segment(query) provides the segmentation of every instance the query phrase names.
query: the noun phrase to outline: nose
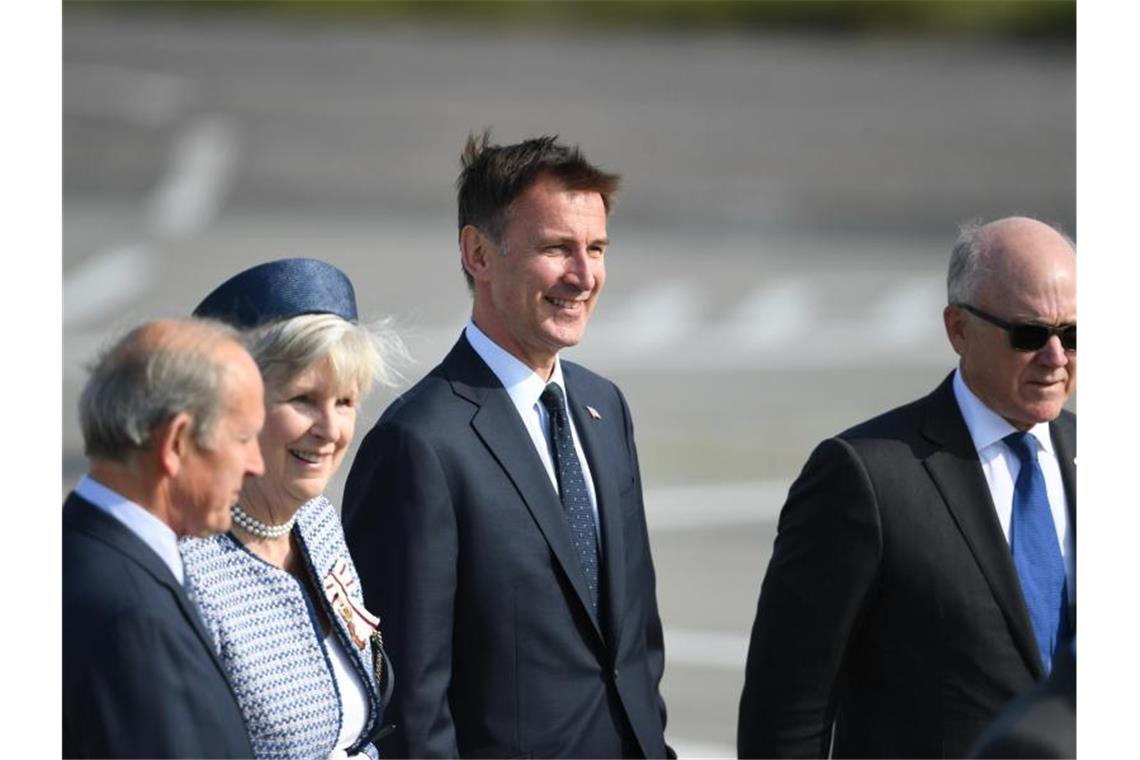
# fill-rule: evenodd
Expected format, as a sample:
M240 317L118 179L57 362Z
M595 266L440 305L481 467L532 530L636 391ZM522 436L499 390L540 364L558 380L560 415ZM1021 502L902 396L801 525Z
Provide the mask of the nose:
M583 248L577 250L569 257L564 278L567 282L583 292L592 291L595 287L597 278L595 267L601 265L601 260L590 256L587 250Z
M1069 361L1069 356L1063 347L1059 337L1055 335L1051 335L1045 345L1036 353L1035 360L1052 367L1061 367L1066 365Z
M328 440L335 440L336 436L335 409L335 400L331 400L326 403L316 405L310 432L317 437Z
M256 437L250 442L246 465L247 475L253 477L259 477L264 474L265 469L259 443Z

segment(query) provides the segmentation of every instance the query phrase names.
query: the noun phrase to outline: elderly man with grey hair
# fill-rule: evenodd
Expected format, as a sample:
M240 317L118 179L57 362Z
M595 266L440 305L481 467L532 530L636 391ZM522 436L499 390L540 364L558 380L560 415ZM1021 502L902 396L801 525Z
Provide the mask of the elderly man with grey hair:
M1073 558L1076 517L1075 476L1075 416L1062 408L1076 386L1076 271L1074 246L1062 233L1036 220L1014 217L964 229L952 253L943 325L960 364L933 393L821 442L790 489L758 602L739 713L738 748L741 757L828 756L852 757L965 757L988 723L1014 696L1045 676L1075 629Z
M245 478L264 470L256 438L264 420L263 391L259 370L230 329L204 320L150 322L134 329L97 360L80 399L80 417L90 468L64 503L63 517L63 757L250 757L249 739L234 697L193 601L185 593L177 538L188 535L203 536L230 529L230 510Z

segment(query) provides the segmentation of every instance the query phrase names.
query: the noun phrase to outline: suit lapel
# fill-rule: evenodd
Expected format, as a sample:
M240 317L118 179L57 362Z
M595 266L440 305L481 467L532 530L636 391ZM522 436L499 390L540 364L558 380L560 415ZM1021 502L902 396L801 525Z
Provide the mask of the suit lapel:
M478 406L471 422L473 429L513 483L547 542L556 561L568 578L578 600L589 617L596 633L603 642L601 629L593 613L580 563L572 545L569 528L561 502L509 395L491 370L470 346L465 337L461 337L442 365L456 393Z
M573 369L564 362L563 370L567 385L568 404L592 474L601 526L603 595L602 600L607 641L616 652L619 648L619 638L622 627L625 587L625 558L624 535L618 485L613 479L614 467L608 464L628 455L618 449L619 442L613 434L619 421L615 419L596 419L585 411L586 404L591 401L600 406L597 400L579 396L579 386L573 382Z
M118 521L78 495L71 493L66 501L64 511L64 526L87 534L112 547L136 563L159 584L165 587L171 594L187 622L198 637L222 676L228 681L224 668L218 658L213 639L206 629L198 611L168 567L157 554L129 529Z
M1075 468L1076 444L1075 423L1072 418L1064 414L1050 425L1051 437L1054 445L1063 483L1067 505L1067 509L1075 546L1076 534L1076 475Z
M1013 635L1014 641L1036 678L1043 676L1043 669L1008 543L1005 538L975 449L953 393L951 376L931 395L922 433L938 446L924 462L988 583Z
M1076 443L1075 418L1065 413L1050 425L1051 437L1053 441L1064 488L1074 554L1076 550L1077 530L1076 499L1076 478L1075 465ZM1075 602L1070 602L1069 607L1069 615L1070 633L1075 635L1077 622ZM1073 583L1076 579L1074 570ZM1071 594L1069 599L1076 599ZM1076 564L1074 555L1074 569Z

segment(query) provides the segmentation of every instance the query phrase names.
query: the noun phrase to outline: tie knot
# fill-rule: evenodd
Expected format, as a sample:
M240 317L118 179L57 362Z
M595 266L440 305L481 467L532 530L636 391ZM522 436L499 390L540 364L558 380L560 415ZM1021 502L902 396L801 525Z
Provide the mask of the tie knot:
M560 386L556 383L550 382L544 389L540 397L540 400L551 416L561 419L564 413L564 399L563 392Z
M1026 432L1015 432L1004 437L1003 440L1023 464L1033 459L1035 453L1035 449L1032 445L1032 435Z

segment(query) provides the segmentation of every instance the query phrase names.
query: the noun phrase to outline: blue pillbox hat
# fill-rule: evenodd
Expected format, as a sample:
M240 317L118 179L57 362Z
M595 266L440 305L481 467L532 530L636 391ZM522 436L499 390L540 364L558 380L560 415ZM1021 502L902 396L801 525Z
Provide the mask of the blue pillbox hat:
M217 319L240 329L248 329L279 320L306 314L332 313L352 323L358 319L353 285L344 272L327 262L306 258L292 258L272 261L248 269L230 278L215 289L195 309L192 316Z

